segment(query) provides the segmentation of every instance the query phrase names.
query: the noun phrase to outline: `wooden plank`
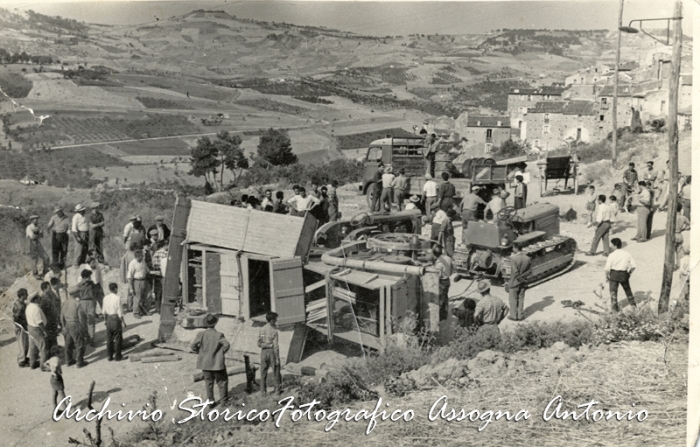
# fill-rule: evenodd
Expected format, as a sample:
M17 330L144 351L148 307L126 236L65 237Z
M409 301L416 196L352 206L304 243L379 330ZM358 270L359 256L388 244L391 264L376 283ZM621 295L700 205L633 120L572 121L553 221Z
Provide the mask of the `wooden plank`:
M226 370L227 372L227 376L231 376L246 373L245 366L237 366L229 369L228 366ZM199 372L192 374L193 383L199 382L204 380L204 376L203 372Z
M296 363L300 362L302 358L307 336L308 331L308 327L304 324L297 323L299 324L295 324L294 330L287 357L287 363Z
M207 310L211 313L220 314L222 310L221 295L221 281L220 272L221 264L220 259L221 255L218 253L207 252L205 256L205 277L204 281L205 287L205 295Z
M378 315L379 323L380 327L379 328L380 331L379 336L379 341L381 346L383 350L386 345L385 330L385 320L382 316L381 313L385 311L385 297L384 288L380 288L380 296L379 309L380 315Z
M304 322L306 318L306 312L304 300L304 291L301 259L297 257L292 259L274 260L270 260L271 301L272 309L279 314L278 324L283 325L295 323Z
M295 248L294 256L300 256L302 259L307 260L308 256L318 224L318 220L310 213L306 213L302 224L301 233Z
M305 287L305 293L309 293L315 290L325 286L326 282L325 279Z

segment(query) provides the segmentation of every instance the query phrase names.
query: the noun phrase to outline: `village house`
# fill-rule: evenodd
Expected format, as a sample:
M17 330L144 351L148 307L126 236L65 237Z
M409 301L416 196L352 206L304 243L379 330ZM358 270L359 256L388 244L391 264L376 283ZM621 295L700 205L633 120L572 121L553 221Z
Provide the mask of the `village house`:
M563 87L544 86L536 89L520 88L512 88L508 95L508 109L511 128L515 129L522 129L529 108L534 107L538 102L562 100ZM520 138L523 138L521 130Z
M466 113L458 118L456 125L461 137L466 138L461 148L474 157L479 157L485 154L489 154L505 142L511 139L511 130L509 117L468 115Z
M592 66L581 70L565 78L565 86L578 85L588 85L598 83L602 79L604 74L611 72L610 67L601 64L601 65Z
M552 150L566 145L573 140L586 143L604 139L611 130L610 116L600 109L599 104L593 101L576 100L568 101L547 101L538 103L530 109L526 117L525 134L522 138L531 144L533 148L545 151Z

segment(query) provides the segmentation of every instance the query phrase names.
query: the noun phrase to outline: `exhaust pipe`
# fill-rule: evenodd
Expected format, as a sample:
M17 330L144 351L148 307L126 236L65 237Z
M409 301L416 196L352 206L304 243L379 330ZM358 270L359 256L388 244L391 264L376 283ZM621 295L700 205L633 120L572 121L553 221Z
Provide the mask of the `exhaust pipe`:
M323 254L321 259L326 264L342 267L354 268L382 273L401 274L423 275L427 272L431 272L435 270L429 267L393 264L381 261L367 261L348 258L345 254L358 252L360 247L367 243L360 241L331 250Z

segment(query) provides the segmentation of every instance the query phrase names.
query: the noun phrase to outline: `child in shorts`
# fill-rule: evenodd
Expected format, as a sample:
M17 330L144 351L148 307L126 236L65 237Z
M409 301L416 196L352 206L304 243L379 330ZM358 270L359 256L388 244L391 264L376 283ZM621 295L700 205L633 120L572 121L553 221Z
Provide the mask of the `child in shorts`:
M49 365L51 373L50 382L52 387L54 391L53 400L55 409L61 401L65 398L64 383L62 375L62 371L59 357L54 356L47 362ZM58 414L62 413L63 409L62 411L57 412Z

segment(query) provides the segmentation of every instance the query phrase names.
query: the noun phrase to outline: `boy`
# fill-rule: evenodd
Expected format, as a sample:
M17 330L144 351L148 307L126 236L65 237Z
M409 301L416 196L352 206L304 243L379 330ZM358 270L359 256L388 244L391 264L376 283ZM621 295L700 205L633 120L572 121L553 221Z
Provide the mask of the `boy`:
M54 391L53 399L54 405L54 410L57 414L58 417L64 410L56 411L56 408L61 401L65 398L64 383L62 375L62 371L59 357L52 357L48 362L49 367L51 372L50 383Z
M219 319L214 314L207 314L205 318L205 324L209 327L198 333L195 338L190 347L193 352L198 353L196 368L202 370L204 377L207 395L207 399L216 405L214 394L214 382L219 387L220 401L225 401L228 397L228 377L225 364L224 354L229 350L230 346L223 333L214 329Z
M19 352L17 360L19 367L25 367L29 366L28 351L29 342L27 328L26 309L27 305L26 300L28 296L28 293L26 289L22 288L17 291L16 301L13 304L13 317L15 334L18 344Z
M267 394L267 378L268 368L272 366L275 385L274 392L278 393L281 392L281 388L280 360L277 325L278 314L274 312L268 312L266 315L267 324L260 330L258 341L258 345L261 349L260 372L261 383L260 388L262 396Z
M594 214L596 206L597 197L595 193L595 185L589 185L587 190L586 197L586 210L588 211L588 215L587 228L593 226Z
M619 211L619 205L617 201L617 197L615 195L611 195L610 197L609 195L609 205L611 213L611 223L615 223L617 220L617 215Z
M108 285L110 293L104 298L102 310L106 327L108 361L121 361L126 358L122 356L121 348L122 350L123 329L127 326L124 320L120 298L117 294L118 290L117 284L112 282Z

